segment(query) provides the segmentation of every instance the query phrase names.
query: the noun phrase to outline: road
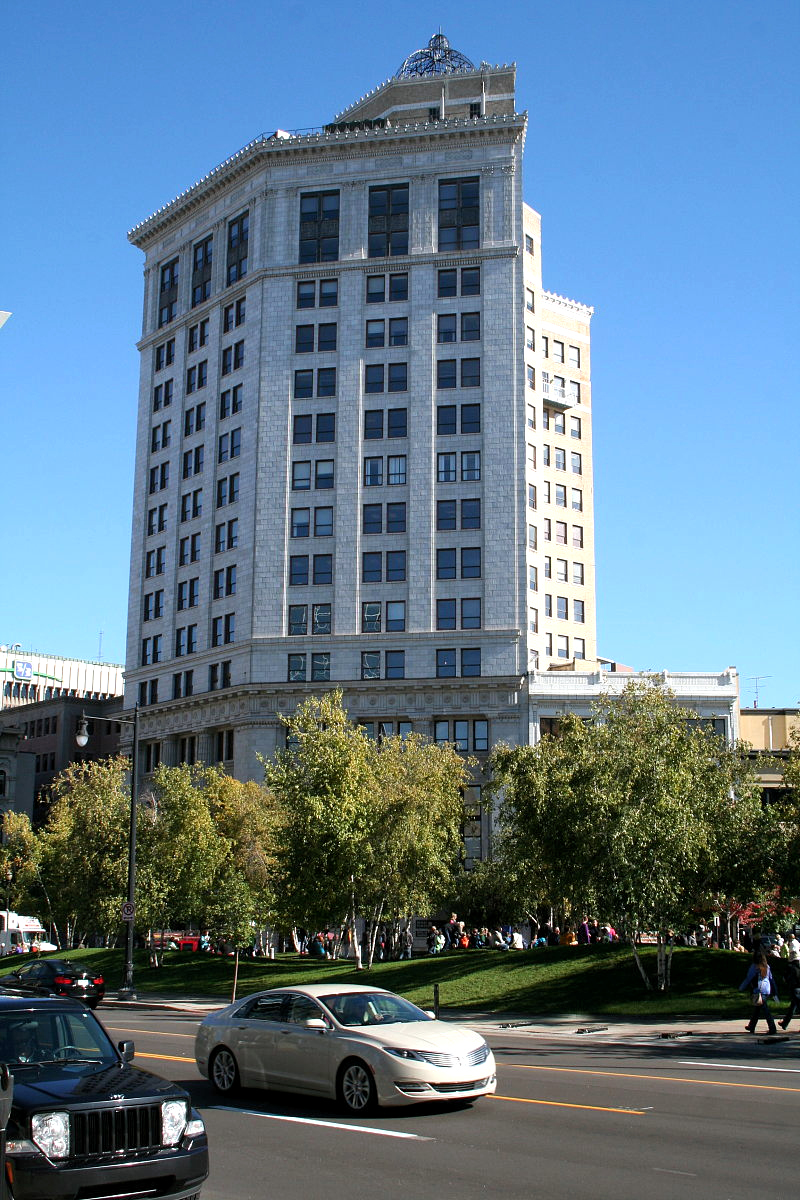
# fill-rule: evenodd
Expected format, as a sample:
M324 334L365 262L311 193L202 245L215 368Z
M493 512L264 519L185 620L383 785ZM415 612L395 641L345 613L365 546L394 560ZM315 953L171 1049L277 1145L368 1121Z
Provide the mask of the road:
M235 1106L221 1101L193 1064L193 1040L197 1019L177 1012L99 1010L113 1039L133 1038L137 1064L185 1084L207 1122L213 1167L202 1200L340 1200L441 1200L449 1196L470 1200L498 1194L511 1198L541 1196L551 1200L678 1200L750 1200L760 1194L782 1197L795 1194L800 1065L794 1040L773 1045L697 1038L667 1043L645 1039L619 1044L484 1028L498 1061L498 1095L469 1107L427 1106L383 1112L359 1122L341 1117L333 1104L255 1091L243 1093Z

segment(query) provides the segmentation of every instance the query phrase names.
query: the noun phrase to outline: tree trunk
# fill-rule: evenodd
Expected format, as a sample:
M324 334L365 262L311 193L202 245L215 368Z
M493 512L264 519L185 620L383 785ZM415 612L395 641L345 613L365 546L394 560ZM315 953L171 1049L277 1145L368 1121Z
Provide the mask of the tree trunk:
M674 938L670 943L666 966L666 987L668 992L671 991L671 973L672 959L674 948Z
M376 942L381 919L384 907L384 902L383 899L373 911L371 921L369 944L369 952L367 969L371 969L373 962Z
M630 942L632 948L635 961L647 991L652 991L652 985L645 970L638 951L637 938L638 930L634 930Z
M232 1004L236 999L236 994L238 981L239 959L239 949L237 945L235 953L234 975L231 1002Z
M657 990L662 993L665 989L665 958L666 944L663 932L659 929L657 936Z

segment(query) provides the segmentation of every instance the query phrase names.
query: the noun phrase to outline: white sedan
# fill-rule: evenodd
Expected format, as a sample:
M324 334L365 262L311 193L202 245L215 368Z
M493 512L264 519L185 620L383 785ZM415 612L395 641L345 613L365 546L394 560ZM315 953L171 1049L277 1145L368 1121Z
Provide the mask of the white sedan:
M496 1090L496 1068L491 1049L477 1032L437 1020L401 997L381 989L332 983L277 989L254 994L204 1018L196 1034L195 1055L199 1070L222 1094L230 1094L240 1086L269 1088L336 1098L351 1115L363 1115L378 1105L404 1105L426 1101L470 1101Z

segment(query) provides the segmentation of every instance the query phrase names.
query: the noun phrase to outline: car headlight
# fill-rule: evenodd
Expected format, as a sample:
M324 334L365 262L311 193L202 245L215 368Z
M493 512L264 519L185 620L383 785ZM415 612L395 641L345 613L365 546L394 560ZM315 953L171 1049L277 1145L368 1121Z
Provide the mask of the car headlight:
M34 1143L48 1158L57 1159L68 1157L70 1152L70 1135L69 1114L65 1112L36 1113L31 1120L31 1136Z
M385 1046L382 1048L387 1052L401 1059L419 1061L426 1061L425 1057L420 1052L410 1049Z
M183 1135L187 1122L187 1104L185 1100L169 1100L162 1103L162 1144L166 1146L173 1146L177 1144Z

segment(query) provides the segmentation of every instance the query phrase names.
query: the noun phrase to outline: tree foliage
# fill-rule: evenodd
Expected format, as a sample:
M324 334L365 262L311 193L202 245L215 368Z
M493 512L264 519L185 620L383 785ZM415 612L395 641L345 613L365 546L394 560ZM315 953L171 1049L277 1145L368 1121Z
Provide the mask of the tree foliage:
M500 789L500 856L541 901L561 906L576 914L595 913L629 932L632 938L645 929L664 933L682 922L712 894L754 889L769 869L768 827L751 767L745 755L700 726L687 723L687 712L677 706L671 693L656 684L632 681L618 697L603 697L591 724L567 715L558 737L545 737L536 747L498 747L494 753L495 789Z
M265 779L281 810L276 861L278 892L284 914L313 928L346 922L353 940L357 915L375 922L383 917L425 910L450 888L458 861L463 813L460 790L467 782L467 765L451 746L437 746L417 736L373 740L347 718L340 691L305 701L286 722L290 747L265 764Z

